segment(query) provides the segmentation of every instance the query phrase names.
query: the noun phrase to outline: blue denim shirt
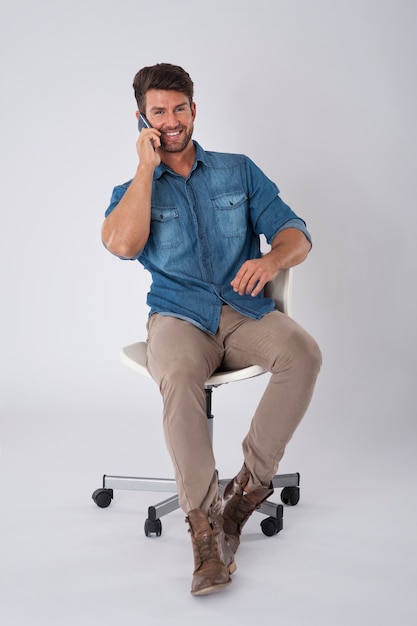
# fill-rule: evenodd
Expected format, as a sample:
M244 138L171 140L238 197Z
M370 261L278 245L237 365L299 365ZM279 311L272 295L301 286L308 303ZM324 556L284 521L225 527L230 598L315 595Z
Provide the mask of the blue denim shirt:
M217 332L222 305L226 303L241 313L254 319L259 319L274 308L274 302L260 293L257 297L235 293L230 283L245 260L261 257L260 242L261 233L270 244L278 232L288 227L300 229L310 239L305 223L280 199L278 189L247 156L205 151L195 141L196 157L190 173L186 179L161 163L154 171L151 207L151 222L150 235L144 249L135 257L152 275L152 284L146 300L151 314L156 312L185 319L212 335ZM131 181L114 188L106 216L115 208L129 186Z

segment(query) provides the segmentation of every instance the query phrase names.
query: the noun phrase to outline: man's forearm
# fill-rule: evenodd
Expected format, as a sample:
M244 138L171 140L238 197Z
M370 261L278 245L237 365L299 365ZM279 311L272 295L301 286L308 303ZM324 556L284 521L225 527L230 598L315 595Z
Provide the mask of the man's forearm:
M303 262L311 249L311 245L304 233L296 228L287 228L278 233L272 242L271 250L268 254L277 264L277 269L287 269Z

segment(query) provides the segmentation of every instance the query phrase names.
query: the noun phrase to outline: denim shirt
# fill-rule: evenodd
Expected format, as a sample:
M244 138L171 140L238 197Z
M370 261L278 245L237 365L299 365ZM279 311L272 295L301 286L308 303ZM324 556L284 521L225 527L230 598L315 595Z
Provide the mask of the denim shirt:
M187 179L178 174L162 163L154 170L151 206L151 221L150 234L146 245L135 258L152 274L152 284L146 300L151 312L174 316L189 321L210 334L216 334L223 304L227 304L248 317L258 319L274 308L274 302L264 296L263 291L256 297L236 294L230 284L244 261L261 257L260 240L261 233L270 244L278 232L289 227L301 230L311 240L305 224L280 198L278 189L247 156L205 151L195 141L196 155L194 163ZM116 207L129 186L131 181L114 188L106 216Z

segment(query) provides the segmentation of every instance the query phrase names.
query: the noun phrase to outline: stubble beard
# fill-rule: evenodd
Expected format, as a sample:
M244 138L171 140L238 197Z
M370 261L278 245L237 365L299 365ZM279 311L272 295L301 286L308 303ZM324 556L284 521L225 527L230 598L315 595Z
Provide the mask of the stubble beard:
M189 129L184 132L179 139L178 142L165 142L162 134L161 138L161 149L166 152L171 153L175 153L182 152L188 145L192 137L193 131L193 124Z

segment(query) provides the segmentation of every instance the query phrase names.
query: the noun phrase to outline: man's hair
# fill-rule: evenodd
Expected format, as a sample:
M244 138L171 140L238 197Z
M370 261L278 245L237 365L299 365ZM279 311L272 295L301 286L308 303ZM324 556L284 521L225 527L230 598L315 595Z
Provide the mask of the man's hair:
M135 97L139 111L144 112L146 103L146 92L151 89L168 90L172 90L184 93L192 105L194 88L193 82L187 72L179 66L166 63L160 63L153 66L145 67L138 71L134 78L133 85Z

